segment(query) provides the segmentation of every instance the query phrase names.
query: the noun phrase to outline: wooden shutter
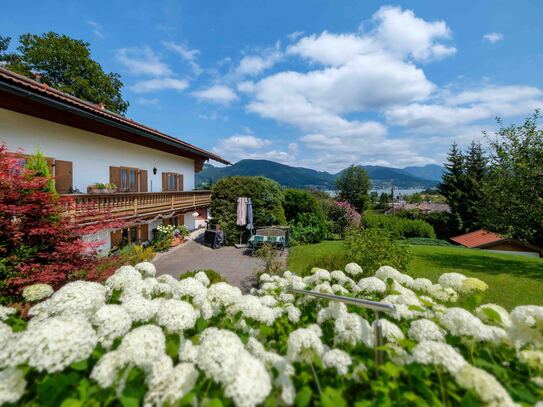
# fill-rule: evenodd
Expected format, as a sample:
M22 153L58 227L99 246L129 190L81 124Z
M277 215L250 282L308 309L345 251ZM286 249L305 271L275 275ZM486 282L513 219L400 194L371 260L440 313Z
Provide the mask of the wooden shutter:
M117 230L112 232L111 233L111 247L119 247L121 243L122 239L122 230Z
M141 224L140 227L140 236L141 242L148 241L149 239L149 229L148 224Z
M53 176L54 176L53 164L54 162L53 158L49 158L47 157L44 159L46 159L50 175Z
M148 192L148 185L147 170L140 170L139 179L140 184L139 188L139 192Z
M121 190L121 182L120 167L116 167L110 166L110 183L114 183L119 191Z
M162 191L168 191L168 173L163 172L162 175Z
M73 186L73 166L71 161L55 160L55 188L59 194L69 194Z

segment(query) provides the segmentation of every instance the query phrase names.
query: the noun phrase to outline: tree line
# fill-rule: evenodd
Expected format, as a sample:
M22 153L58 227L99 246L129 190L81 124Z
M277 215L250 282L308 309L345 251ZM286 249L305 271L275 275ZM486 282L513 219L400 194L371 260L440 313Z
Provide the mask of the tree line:
M451 145L445 166L446 169L438 189L446 198L460 231L467 232L483 228L513 238L543 247L543 130L538 127L541 112L537 110L520 125L504 126L502 120L498 119L499 129L492 136L484 132L489 147L485 150L480 143L472 142L466 151L462 151L455 142Z

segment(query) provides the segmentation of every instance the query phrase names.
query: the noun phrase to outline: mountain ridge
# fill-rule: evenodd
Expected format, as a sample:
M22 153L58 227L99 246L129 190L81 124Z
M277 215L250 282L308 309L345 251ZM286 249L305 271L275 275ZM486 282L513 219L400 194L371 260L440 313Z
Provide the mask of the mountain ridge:
M295 167L268 160L243 159L230 166L222 167L216 167L210 164L205 164L203 170L196 174L196 184L213 183L226 176L264 176L274 180L284 187L299 188L313 188L329 190L334 188L336 178L341 174L343 170L335 174L324 171L319 171L302 167ZM437 183L443 167L431 164L431 168L411 166L408 170L389 167L367 165L362 167L367 171L372 183L373 188L377 189L386 188L393 186L401 188L427 188L434 187ZM425 174L433 179L417 176L416 173Z

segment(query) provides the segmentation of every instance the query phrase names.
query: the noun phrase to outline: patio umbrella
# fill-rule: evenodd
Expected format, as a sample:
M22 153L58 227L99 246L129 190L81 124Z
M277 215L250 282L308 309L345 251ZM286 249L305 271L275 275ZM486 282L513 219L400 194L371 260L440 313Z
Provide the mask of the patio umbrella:
M242 226L246 225L247 221L247 198L243 197L238 197L237 210L237 224L238 226Z
M247 223L246 227L250 232L252 236L253 222L253 211L252 202L250 198L249 199L248 197L246 210L247 214Z

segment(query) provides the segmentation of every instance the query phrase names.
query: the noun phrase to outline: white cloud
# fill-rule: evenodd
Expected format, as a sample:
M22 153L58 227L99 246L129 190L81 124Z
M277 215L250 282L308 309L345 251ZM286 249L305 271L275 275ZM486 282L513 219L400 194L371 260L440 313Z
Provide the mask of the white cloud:
M250 134L248 135L235 135L222 140L219 143L212 151L224 157L233 162L245 159L263 159L270 160L287 164L294 164L297 150L293 145L289 145L288 151L283 151L275 149L267 150L266 148L272 145L272 140L260 138Z
M137 93L141 93L158 91L165 90L172 90L181 91L187 88L189 84L187 80L168 77L162 78L156 78L147 80L137 81L134 85L130 86L130 89Z
M287 35L287 37L290 41L294 41L298 38L302 36L305 33L302 31L295 31Z
M138 75L163 76L171 76L173 73L169 66L161 61L159 57L150 47L146 46L141 48L122 48L117 51L116 58L131 74Z
M500 41L504 39L504 35L501 33L496 32L492 32L483 35L483 40L485 40L491 43L495 43Z
M280 45L277 43L275 47L266 49L259 54L246 56L242 58L239 64L234 71L234 75L241 76L254 76L259 74L275 65L275 64L282 59L283 55L280 49Z
M137 100L138 104L142 105L143 106L155 106L159 104L160 102L161 101L157 98L151 98L139 97Z
M87 24L93 29L93 34L97 37L101 39L105 38L104 37L102 25L97 22L93 20L87 20Z
M234 91L230 88L226 86L220 85L215 85L208 88L197 91L190 93L197 98L201 100L210 101L222 104L228 104L239 98Z
M439 43L436 41L450 39L452 33L444 21L427 22L420 18L416 17L412 10L403 10L399 7L384 6L380 8L372 18L378 25L373 34L377 42L381 43L390 50L404 56L408 55L419 61L423 61L435 59L440 59L452 55L456 52L456 48Z
M189 48L186 44L176 43L169 41L165 42L162 43L167 49L176 53L182 57L189 65L193 71L196 76L200 75L203 71L202 69L196 61L197 58L200 53L199 49L193 49Z

